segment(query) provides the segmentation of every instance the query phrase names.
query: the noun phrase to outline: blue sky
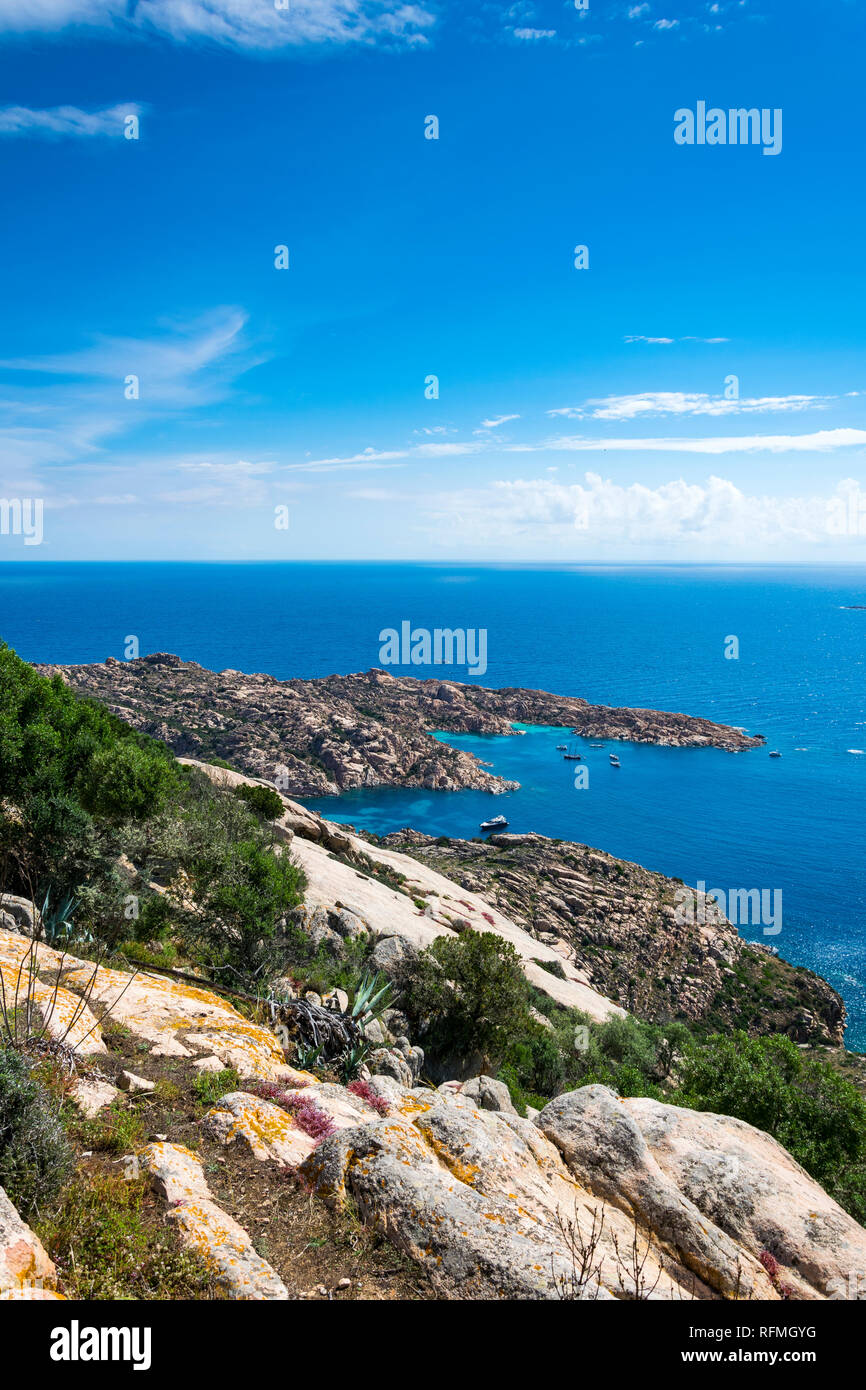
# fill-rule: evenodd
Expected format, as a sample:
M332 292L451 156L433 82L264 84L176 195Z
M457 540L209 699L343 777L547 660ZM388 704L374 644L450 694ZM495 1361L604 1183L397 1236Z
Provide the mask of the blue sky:
M0 560L413 558L640 562L866 560L862 18L849 0L615 3L544 0L511 5L389 0L293 0L287 13L261 0L0 0L0 156L5 213L0 226L0 497L44 498L44 544L0 534ZM674 112L698 105L782 110L783 147L676 145ZM574 269L575 246L589 247L589 269ZM439 117L439 140L424 139L426 116ZM289 269L274 268L278 245L289 246ZM139 378L139 399L125 399L127 377ZM124 138L129 115L139 118L138 140ZM288 529L274 526L277 506L288 507ZM439 399L424 396L435 374Z

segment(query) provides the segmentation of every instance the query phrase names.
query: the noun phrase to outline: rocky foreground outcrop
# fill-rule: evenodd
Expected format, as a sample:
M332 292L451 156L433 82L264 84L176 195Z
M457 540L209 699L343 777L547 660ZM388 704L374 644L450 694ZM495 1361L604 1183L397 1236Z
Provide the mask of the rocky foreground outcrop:
M123 1022L142 1066L176 1068L183 1055L231 1061L243 1078L198 1120L195 1152L168 1132L148 1139L132 1156L164 1203L167 1219L233 1299L286 1300L286 1269L276 1268L215 1195L205 1173L216 1172L228 1152L279 1182L295 1174L313 1196L337 1207L351 1200L364 1218L427 1273L438 1295L453 1299L818 1299L851 1297L866 1262L866 1233L767 1135L740 1121L641 1099L621 1099L601 1085L561 1094L532 1120L518 1117L495 1081L406 1086L387 1075L372 1075L364 1095L292 1068L275 1036L206 989L150 975L97 970L93 994L86 991L95 967L38 945L36 969L43 984L57 981L81 1001L96 1027L73 1048L81 1076L114 1087L115 1105L139 1105L137 1089L118 1090L123 1059L106 1053L102 1030ZM56 1297L56 1274L43 1248L0 1193L0 1295L7 1298ZM21 934L0 928L0 958L5 976L15 968L29 942Z
M331 795L352 788L388 785L437 789L473 788L497 792L516 786L488 773L475 756L434 739L428 731L513 735L515 722L571 728L577 735L685 747L710 747L739 752L765 742L728 726L684 714L591 705L582 699L517 688L496 690L442 679L396 678L382 670L311 680L279 680L269 675L226 670L217 673L171 654L158 653L133 660L74 666L36 665L42 675L60 674L77 692L99 700L136 728L164 741L175 753L210 761L217 756L243 772L275 781L292 796Z

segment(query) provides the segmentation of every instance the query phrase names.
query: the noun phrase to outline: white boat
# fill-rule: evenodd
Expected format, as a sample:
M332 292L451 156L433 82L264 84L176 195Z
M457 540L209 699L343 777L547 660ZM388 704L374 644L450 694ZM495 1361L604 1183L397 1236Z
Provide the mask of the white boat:
M501 815L481 823L480 828L483 830L495 830L507 827L508 822L505 816Z
M609 759L612 766L619 767L621 766L618 756L614 754L610 754Z

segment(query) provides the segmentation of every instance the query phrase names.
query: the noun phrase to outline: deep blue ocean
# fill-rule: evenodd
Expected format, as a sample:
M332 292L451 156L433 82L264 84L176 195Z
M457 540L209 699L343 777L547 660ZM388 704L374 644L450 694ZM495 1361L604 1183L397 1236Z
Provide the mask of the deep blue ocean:
M80 663L123 657L126 637L137 636L142 654L168 650L212 668L306 677L368 669L379 664L379 631L409 620L415 628L484 628L489 636L485 685L535 687L605 703L684 711L765 734L768 747L740 754L622 744L598 752L583 746L590 786L574 788L575 764L563 762L555 747L568 739L560 730L533 729L516 738L452 737L522 787L498 798L478 792L367 791L310 803L333 818L381 832L409 825L436 834L471 837L489 814L506 813L511 829L577 840L707 888L782 890L782 931L771 937L744 925L742 933L776 946L782 956L820 972L841 992L849 1009L848 1046L866 1050L866 751L866 714L866 611L844 607L866 603L866 568L564 568L381 564L57 564L34 562L0 565L0 636L28 660ZM466 678L465 669L391 668L392 673ZM724 659L729 636L739 640L739 660ZM614 772L607 756L615 748L623 766Z

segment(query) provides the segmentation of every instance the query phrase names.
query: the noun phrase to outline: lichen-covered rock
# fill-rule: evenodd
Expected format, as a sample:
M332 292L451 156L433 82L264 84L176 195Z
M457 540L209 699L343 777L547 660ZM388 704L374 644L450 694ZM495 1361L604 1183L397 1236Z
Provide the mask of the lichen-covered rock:
M62 1038L84 1054L106 1052L96 1011L127 1027L133 1036L150 1044L153 1055L192 1058L198 1055L218 1058L223 1067L234 1066L242 1077L254 1077L300 1085L313 1078L287 1064L276 1035L242 1015L227 1001L202 986L141 972L134 975L88 963L40 943L36 948L36 977L33 988L34 997L50 1016L49 1035ZM0 966L8 996L13 998L18 975L32 942L19 935L0 928ZM62 981L55 994L55 982Z
M222 1145L229 1145L240 1141L248 1146L254 1157L260 1161L270 1161L284 1167L296 1167L313 1151L316 1141L294 1123L290 1115L282 1108L260 1097L244 1092L232 1092L225 1095L203 1118L202 1127L207 1134Z
M610 1213L591 1275L581 1287L572 1285L573 1264L558 1220L576 1217L588 1233L592 1222L590 1207L553 1145L529 1122L478 1110L467 1103L428 1091L429 1101L404 1092L402 1099L404 1113L352 1129L324 1141L300 1168L321 1198L338 1206L349 1194L367 1219L381 1229L396 1246L425 1267L439 1290L448 1298L554 1299L560 1296L556 1281L583 1300L629 1296L625 1271L617 1262L612 1236L627 1250L633 1235L629 1222L616 1210ZM669 1277L650 1248L645 1266L654 1297L693 1297L692 1288Z
M62 967L71 963L80 968L79 976L82 992L93 975L95 967L66 956L42 943L35 943L26 936L0 927L0 971L9 1007L14 1008L16 997L20 1003L29 995L38 1007L45 1026L47 1036L56 1041L63 1041L71 1048L83 1054L106 1053L108 1049L102 1037L98 1019L81 994L63 986L68 982L65 969L60 975ZM63 985L57 986L57 977L63 978Z
M838 1206L774 1138L737 1118L687 1110L644 1098L632 1098L620 1103L639 1128L659 1168L706 1217L759 1259L765 1251L779 1264L778 1279L794 1288L796 1297L837 1296L840 1289L859 1289L861 1298L866 1298L862 1274L866 1269L866 1230Z
M545 1107L537 1121L540 1130L556 1145L576 1178L597 1196L625 1211L635 1212L642 1225L654 1231L661 1247L724 1297L772 1297L760 1258L766 1250L779 1263L781 1280L792 1287L797 1298L825 1297L830 1280L853 1267L866 1268L866 1232L841 1210L773 1139L743 1122L723 1116L694 1112L645 1099L621 1099L604 1086L593 1085L560 1096Z
M21 1218L4 1190L0 1186L0 1300L44 1300L59 1299L64 1297L56 1291L56 1269L37 1236Z
M205 1179L201 1163L191 1151L180 1145L168 1143L155 1143L148 1146L138 1157L149 1174L153 1185L168 1205L167 1219L175 1225L182 1243L197 1254L234 1299L249 1301L287 1301L288 1291L271 1266L257 1254L249 1236L214 1200Z
M245 1091L227 1092L201 1121L205 1132L225 1146L239 1140L246 1144L257 1160L274 1162L284 1167L297 1167L313 1151L322 1133L312 1134L303 1126L303 1114L297 1116L282 1106ZM290 1102L297 1102L302 1111L307 1107L312 1109L313 1118L320 1117L335 1129L349 1128L365 1122L376 1113L372 1106L343 1087L332 1083L319 1083L284 1092Z

